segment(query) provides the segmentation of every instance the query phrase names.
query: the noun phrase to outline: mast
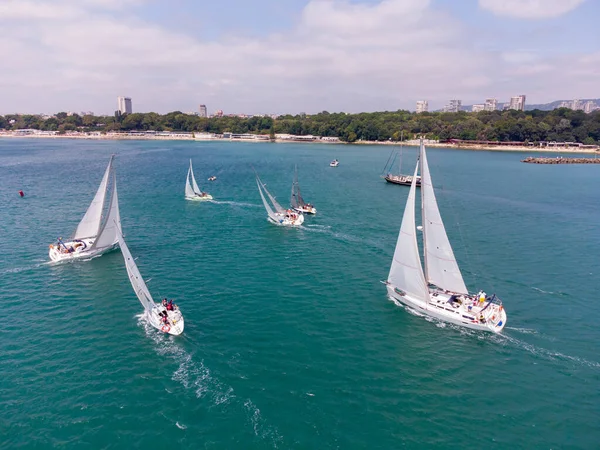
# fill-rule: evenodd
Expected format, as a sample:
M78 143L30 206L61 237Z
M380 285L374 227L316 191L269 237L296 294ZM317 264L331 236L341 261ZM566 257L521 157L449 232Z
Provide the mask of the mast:
M427 258L427 248L426 244L427 234L425 225L425 194L424 189L421 189L421 214L422 232L423 250L424 270L424 274L426 282L429 283L428 269ZM421 177L423 177L423 140L421 137L420 142L419 157L420 169ZM415 176L416 179L416 173Z

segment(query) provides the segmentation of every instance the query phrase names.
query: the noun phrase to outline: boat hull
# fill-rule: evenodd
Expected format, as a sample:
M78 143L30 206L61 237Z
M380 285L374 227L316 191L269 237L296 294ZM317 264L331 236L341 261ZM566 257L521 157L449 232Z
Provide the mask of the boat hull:
M316 215L317 211L316 208L312 207L311 208L303 207L305 208L299 207L295 208L293 208L295 211L300 213L305 214Z
M112 251L118 247L118 243L116 241L110 248L98 249L93 249L91 248L96 238L90 238L92 239L87 239L64 242L66 249L73 249L73 251L67 251L63 247L56 244L50 244L49 249L49 256L52 262L61 262L86 258L90 258L95 256L99 256L105 253Z
M296 218L292 218L288 216L281 214L276 214L276 218L268 217L268 220L272 223L279 226L297 227L302 225L304 221L304 217L302 214L298 214Z
M388 175L383 178L389 183L406 186L411 186L412 182L412 176L408 175L406 176L402 175L398 176L392 175ZM421 182L419 177L416 183L417 188L421 186Z
M388 296L394 301L408 306L425 315L466 328L481 331L500 333L506 325L507 317L504 309L496 305L481 312L475 307L471 305L464 304L459 307L452 307L449 301L451 295L437 290L430 290L430 302L426 303L407 294L401 295L391 284L387 285ZM477 317L483 313L485 321L480 321Z
M212 195L208 194L204 196L202 196L186 197L186 200L193 201L208 201L213 200L213 199Z
M157 304L148 315L147 313L148 320L153 327L163 332L164 333L176 336L182 334L184 330L184 319L178 307L172 311L168 311L161 305ZM167 311L168 320L168 324L164 324L159 313L164 311Z

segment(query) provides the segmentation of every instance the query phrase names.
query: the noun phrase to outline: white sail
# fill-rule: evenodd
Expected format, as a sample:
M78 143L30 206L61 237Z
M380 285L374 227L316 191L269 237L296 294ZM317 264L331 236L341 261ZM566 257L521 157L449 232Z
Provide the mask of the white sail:
M189 168L186 180L185 193L185 197L189 198L193 198L195 195L194 191L190 183L190 175L192 171L191 162L190 163L190 168Z
M272 196L262 181L260 181L262 187L272 203L274 208L277 213L284 213L285 209L276 201L275 197Z
M190 158L190 170L192 182L193 192L198 195L202 195L202 191L199 188L195 179L194 172L193 174L192 162Z
M128 248L119 229L118 236L118 240L124 259L130 282L138 298L146 311L146 312L150 313L155 304L150 293Z
M81 239L95 237L97 236L101 226L102 213L105 201L106 194L110 172L111 172L114 155L112 155L99 187L91 203L73 235L72 239Z
M390 271L388 277L388 282L397 288L404 291L417 299L425 302L429 302L429 294L421 263L416 235L415 216L416 186L416 179L419 165L418 161L407 200L399 235L396 246Z
M439 210L436 199L429 169L424 145L421 142L421 183L424 253L426 277L428 282L441 288L456 293L469 294L457 263L444 226Z
M118 235L121 225L119 206L116 180L116 176L113 171L113 184L111 198L109 206L107 218L103 225L99 234L92 247L96 249L106 249L115 245L118 241Z
M269 217L273 219L274 220L276 220L276 216L273 210L265 198L263 191L264 186L260 180L258 176L257 175L257 180L256 178L258 188L264 205Z

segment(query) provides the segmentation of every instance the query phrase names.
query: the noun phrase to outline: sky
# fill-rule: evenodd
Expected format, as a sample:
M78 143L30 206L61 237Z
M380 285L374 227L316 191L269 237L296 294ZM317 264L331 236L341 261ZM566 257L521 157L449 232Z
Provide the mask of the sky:
M0 114L92 111L97 114L112 114L117 107L117 96L131 96L134 112L198 111L198 104L206 104L210 113L220 109L226 113L271 114L330 111L356 112L407 109L414 110L416 100L429 100L430 110L440 108L452 98L462 99L463 104L481 103L491 96L503 102L515 95L526 94L528 103L544 103L556 100L600 97L600 27L595 23L600 16L600 0L130 0L0 0Z

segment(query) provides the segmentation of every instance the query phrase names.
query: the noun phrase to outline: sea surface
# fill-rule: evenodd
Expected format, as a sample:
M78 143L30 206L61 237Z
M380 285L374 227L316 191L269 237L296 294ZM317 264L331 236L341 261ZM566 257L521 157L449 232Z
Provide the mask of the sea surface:
M429 149L428 155L442 216L469 289L500 295L508 313L508 324L502 336L475 332L421 317L389 300L381 280L386 280L409 188L387 184L379 177L392 149L387 146L364 146L207 142L123 142L5 139L0 140L0 296L3 304L0 331L0 448L164 449L394 449L399 448L598 449L600 445L600 281L600 167L595 165L529 165L521 163L522 153ZM140 317L142 309L129 283L119 250L88 261L48 265L48 247L58 236L69 237L89 205L111 154L114 153L123 228L129 246L154 298L173 297L186 318L185 334L171 338L148 326ZM272 193L287 206L296 163L303 196L319 210L298 229L280 228L267 222L253 175L255 169ZM191 157L200 186L215 196L211 204L184 201L185 178ZM403 172L413 172L417 148L403 149ZM333 158L341 160L338 168L328 167Z

